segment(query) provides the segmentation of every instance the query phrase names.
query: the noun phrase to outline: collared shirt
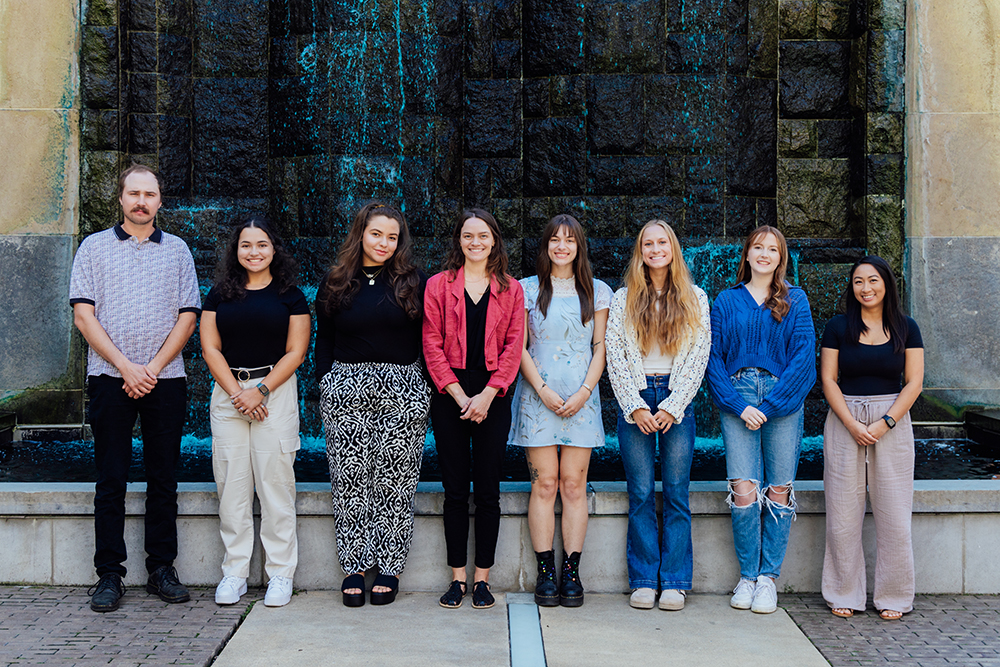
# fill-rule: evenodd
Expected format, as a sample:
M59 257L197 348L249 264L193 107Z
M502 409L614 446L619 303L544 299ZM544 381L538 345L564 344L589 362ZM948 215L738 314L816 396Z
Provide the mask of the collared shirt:
M148 239L141 241L125 232L120 224L86 237L78 248L73 265L70 288L70 304L87 303L94 306L97 319L117 348L133 363L144 365L150 362L159 350L175 325L180 312L200 313L201 300L192 254L184 241L157 228ZM118 369L91 348L88 355L88 375L106 375L122 377ZM160 371L159 378L185 377L183 356L179 354Z

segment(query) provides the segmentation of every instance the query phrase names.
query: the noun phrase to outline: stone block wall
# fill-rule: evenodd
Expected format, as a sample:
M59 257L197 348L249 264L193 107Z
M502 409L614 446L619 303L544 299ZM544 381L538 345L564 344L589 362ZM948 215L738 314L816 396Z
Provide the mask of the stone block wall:
M1000 208L996 205L1000 175L1000 74L996 66L1000 51L996 26L1000 20L1000 0L986 0L954 4L920 0L907 0L907 50L911 55L906 75L906 249L911 311L921 326L926 349L925 397L942 419L960 417L968 407L1000 405L1000 345L996 334L1000 327Z
M79 2L35 2L31 0L11 0L0 7L0 153L5 157L0 177L0 265L5 273L0 282L0 410L15 412L24 420L39 423L81 422L83 411L81 339L71 333L71 314L68 307L69 270L75 245L78 212L79 152L78 42L80 25Z
M309 295L328 265L356 207L376 196L404 206L426 269L436 270L456 213L465 205L487 206L500 220L516 276L532 275L540 227L556 212L571 212L587 225L596 273L616 286L638 226L660 216L677 228L698 281L712 296L733 280L736 246L753 226L767 222L784 229L793 249L794 279L808 289L820 331L844 283L844 269L870 246L901 263L902 13L892 0L594 0L579 3L527 0L91 0L79 20L79 229L80 237L117 221L116 173L134 159L159 167L167 182L160 225L189 241L206 292L230 224L248 210L268 211L302 263L302 281ZM203 431L210 380L194 341L185 351L192 384L191 425ZM311 360L302 370L307 425L317 430ZM817 433L824 406L817 389L809 400L809 430ZM82 388L82 347L73 351L75 392ZM602 384L609 422L615 414L609 386ZM712 421L711 403L701 397L700 417ZM76 405L55 422L81 419ZM55 7L72 6L70 0L44 0Z

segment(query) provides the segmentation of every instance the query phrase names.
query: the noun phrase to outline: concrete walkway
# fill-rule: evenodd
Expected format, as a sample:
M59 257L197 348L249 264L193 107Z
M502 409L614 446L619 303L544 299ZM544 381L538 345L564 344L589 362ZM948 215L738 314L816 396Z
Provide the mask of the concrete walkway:
M669 662L694 667L713 667L726 664L766 664L776 667L824 667L828 664L783 610L767 616L731 610L726 596L692 595L682 613L629 609L626 595L589 595L583 609L529 607L537 625L539 616L545 657L528 652L512 660L520 642L529 640L530 628L509 629L505 596L499 595L494 609L474 610L469 601L456 611L439 607L436 594L422 593L401 594L391 606L350 609L341 605L339 592L299 593L285 609L269 609L257 604L214 664L218 667L291 667L305 664L453 666L540 667L652 664L669 658Z
M469 601L459 610L440 609L433 593L402 594L392 606L346 609L335 591L298 591L287 608L267 609L260 602L264 590L253 588L238 606L216 607L210 589L193 589L191 603L169 606L138 588L130 588L119 611L107 614L91 613L84 588L0 585L0 665L109 665L116 667L147 665L323 665L495 665L521 667L657 664L711 665L750 664L851 667L866 665L896 665L904 667L1000 667L1000 599L996 596L918 595L912 612L899 621L883 622L872 610L849 619L835 618L817 594L780 594L780 612L766 617L729 609L726 596L692 595L683 612L632 611L625 595L590 595L583 609L537 609L528 593L498 595L498 605L490 610L473 610ZM535 624L538 654L532 654L531 622ZM252 602L252 611L240 620Z

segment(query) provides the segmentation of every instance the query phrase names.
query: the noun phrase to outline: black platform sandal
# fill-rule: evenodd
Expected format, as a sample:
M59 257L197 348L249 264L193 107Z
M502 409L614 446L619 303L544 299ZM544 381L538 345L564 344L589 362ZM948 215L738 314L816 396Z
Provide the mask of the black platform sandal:
M458 608L462 606L464 596L466 595L466 582L455 580L451 582L449 589L439 598L439 603L442 607L449 608Z
M489 584L485 581L479 581L474 583L472 605L474 609L487 609L493 607L495 603L495 597L491 594Z
M343 597L343 604L348 607L362 607L365 603L365 580L363 574L352 574L344 578L341 589ZM346 593L350 589L360 589L361 593Z
M398 589L399 581L398 577L389 575L380 574L376 576L373 584L373 588L370 594L370 600L372 605L386 605L390 604L395 600ZM377 592L373 589L380 586L390 588L388 592Z

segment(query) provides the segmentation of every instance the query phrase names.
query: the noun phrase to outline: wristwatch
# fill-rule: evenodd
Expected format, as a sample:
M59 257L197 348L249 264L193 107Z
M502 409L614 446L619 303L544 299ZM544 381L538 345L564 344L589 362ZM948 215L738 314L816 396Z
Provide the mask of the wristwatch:
M270 391L265 384L262 382L256 385L256 387L265 398L269 395ZM894 425L894 421L893 423L892 425Z
M886 422L890 429L894 428L896 425L896 421L890 415L886 414L881 418Z

